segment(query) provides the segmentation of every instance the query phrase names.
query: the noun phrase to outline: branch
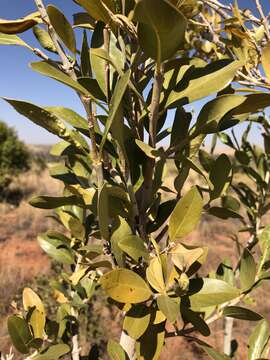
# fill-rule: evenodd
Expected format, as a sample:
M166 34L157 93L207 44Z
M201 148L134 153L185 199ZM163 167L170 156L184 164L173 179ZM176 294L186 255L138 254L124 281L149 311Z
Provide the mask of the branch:
M48 31L51 38L55 46L56 50L62 61L64 70L67 72L71 72L73 78L76 77L74 70L72 71L71 71L73 66L72 65L67 57L58 40L58 36L52 26L50 22L50 20L45 7L42 0L35 0L36 5L40 13L41 17L43 21L48 27Z
M261 4L259 0L255 0L256 6L259 13L261 17L261 21L264 27L266 32L266 36L269 41L270 39L270 35L269 24L267 19L262 8Z

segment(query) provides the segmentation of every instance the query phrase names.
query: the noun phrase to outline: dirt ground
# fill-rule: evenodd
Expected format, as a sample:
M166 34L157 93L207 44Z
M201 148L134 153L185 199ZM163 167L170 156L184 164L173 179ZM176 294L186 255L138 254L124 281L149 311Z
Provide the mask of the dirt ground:
M47 257L39 247L36 238L37 234L47 229L50 224L50 219L44 219L44 211L31 208L25 200L18 207L0 206L0 352L7 353L11 345L7 334L6 323L7 315L12 313L11 302L18 297L25 285L33 283L37 276L49 274L50 268L50 263ZM199 229L192 234L187 240L188 243L200 244L209 246L209 261L207 267L203 267L203 273L207 274L210 270L216 269L220 262L228 256L235 265L236 259L236 246L230 237L238 228L237 222L228 223L211 218L204 218ZM182 338L166 340L166 345L162 354L161 359L179 360L208 359L196 345L190 341ZM26 176L20 179L20 186L24 186L25 191L37 190L41 194L45 193L50 194L56 193L60 190L58 183L49 178L47 171L42 174L31 174L31 180ZM247 339L255 323L235 321L234 326L234 337L237 341L239 347L235 360L247 359ZM256 301L250 298L250 303L254 303L253 308L270 320L270 299L269 295L270 286L266 285L258 290ZM223 323L220 321L213 324L211 328L215 335L202 339L222 351L223 331ZM109 330L113 320L106 314L103 319L105 325ZM247 240L242 235L241 242ZM23 359L19 355L14 359ZM114 333L118 333L117 329Z

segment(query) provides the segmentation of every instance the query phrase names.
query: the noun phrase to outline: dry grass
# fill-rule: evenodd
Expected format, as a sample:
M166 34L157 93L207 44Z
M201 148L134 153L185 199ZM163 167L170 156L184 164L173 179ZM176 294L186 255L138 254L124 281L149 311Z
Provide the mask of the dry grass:
M5 324L8 313L12 312L10 304L20 293L23 287L34 281L36 275L41 273L48 274L49 268L49 262L38 246L37 242L33 241L38 233L45 231L52 225L51 220L44 217L47 213L42 210L35 209L28 205L27 200L33 195L42 194L57 195L61 190L61 183L49 177L48 170L43 172L31 171L18 178L12 187L22 189L24 198L19 207L15 208L5 205L0 205L0 341L0 351L9 352L10 344ZM201 273L205 275L210 271L215 270L221 261L226 257L230 258L234 265L237 260L237 253L235 244L230 238L233 233L237 232L239 225L237 221L229 222L216 219L212 217L205 216L199 228L185 241L190 243L209 246L209 252L207 264L203 267ZM196 345L182 338L167 340L166 345L161 357L164 360L168 357L172 360L199 360L208 359ZM239 351L234 360L247 359L247 341L254 324L248 322L236 321L234 329L234 335L239 345ZM254 310L269 318L270 302L266 295L270 289L270 285L266 284L254 292L253 298L257 301L252 305ZM213 335L208 339L203 339L222 351L223 331L223 323L220 321L212 325ZM105 329L112 329L116 338L119 330L115 325L115 318L104 310L101 317ZM171 188L174 171L172 167L166 175L167 186ZM96 312L100 312L99 301L95 306ZM239 240L243 243L247 240L243 235ZM194 183L197 179L193 178L190 182ZM19 355L13 359L22 359ZM108 335L105 330L104 338Z

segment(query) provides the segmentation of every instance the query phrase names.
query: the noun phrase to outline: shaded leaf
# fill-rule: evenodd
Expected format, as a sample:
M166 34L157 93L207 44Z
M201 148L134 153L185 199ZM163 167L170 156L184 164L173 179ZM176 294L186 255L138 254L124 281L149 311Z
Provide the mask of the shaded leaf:
M229 360L232 358L228 356L222 353L221 353L209 346L201 346L203 345L199 346L209 355L211 359L216 360Z
M53 5L48 5L47 10L48 15L52 26L59 37L63 42L68 49L75 54L76 52L76 45L75 36L72 27L65 16L58 8Z
M139 22L138 31L138 36L140 44L146 54L159 62L159 63L171 57L180 49L183 44L187 22L186 19L177 8L162 0L142 0L137 3L134 13L134 19Z
M221 154L214 162L211 168L210 174L209 177L210 180L213 185L213 189L211 190L210 197L211 200L215 199L224 194L225 190L226 191L230 181L231 175L230 177L231 171L231 163L227 155L225 154Z
M69 205L76 205L78 204L83 205L83 203L79 198L75 196L61 197L40 196L39 196L32 198L30 202L29 202L31 206L43 209L54 209L62 206Z
M250 289L254 283L255 282L256 272L256 264L254 259L252 255L249 251L249 250L245 249L242 256L240 264L240 275L241 291L246 291Z
M27 323L23 318L13 315L8 318L8 319L7 323L9 335L10 335L12 342L14 346L19 352L23 354L27 354L29 351L28 343L33 339L29 327Z
M227 306L223 311L223 316L243 320L254 321L258 321L262 319L262 316L257 313L256 313L249 309L238 306Z
M103 21L105 23L110 23L111 19L111 18L110 14L106 8L103 4L101 0L96 0L93 2L92 0L91 4L88 0L75 0L78 4L82 6L89 14L91 17L97 20Z

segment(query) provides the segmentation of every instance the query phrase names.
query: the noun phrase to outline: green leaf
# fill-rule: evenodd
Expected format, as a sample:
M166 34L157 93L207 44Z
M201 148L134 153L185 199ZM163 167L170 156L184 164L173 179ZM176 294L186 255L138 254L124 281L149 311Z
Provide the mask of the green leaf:
M137 145L146 155L147 156L151 158L155 158L159 156L160 154L161 153L157 150L153 148L149 145L137 139L136 138L135 142Z
M112 124L114 120L115 119L121 103L129 82L131 74L131 70L127 70L125 74L120 77L115 87L111 101L109 114L105 125L105 128L102 139L99 149L100 153L101 153L109 132Z
M54 53L57 53L55 46L48 32L42 28L37 26L36 25L33 29L33 32L36 38L42 47L47 50Z
M18 316L13 315L9 317L7 322L8 330L12 342L14 346L20 353L24 354L28 354L29 350L28 344L33 338L30 331L29 327L26 321L22 318Z
M270 43L268 43L262 50L262 56L261 58L262 64L265 74L269 81L270 81Z
M141 258L148 260L149 256L148 252L142 239L135 235L130 235L121 238L118 243L118 245L122 251L123 251L127 254L134 260L137 262Z
M14 34L21 33L31 28L41 21L39 12L34 12L26 16L26 17L14 20L10 20L0 19L0 31L1 33L10 34Z
M59 136L61 135L63 136L67 130L65 126L56 116L42 108L30 103L23 101L5 98L2 98L6 101L12 106L13 106L16 111L22 115L28 118L33 122L38 125L44 128L55 135Z
M246 100L242 104L238 106L232 111L232 115L240 115L250 113L254 113L264 109L265 108L269 106L270 106L270 94L268 93L256 93L252 94L246 95Z
M210 199L211 201L223 195L226 191L229 185L231 178L231 163L227 155L223 154L221 154L214 162L211 168L210 175L209 173L209 178L212 184L213 184L213 188L210 193Z
M56 7L52 5L48 5L47 10L48 15L52 26L59 37L63 42L68 49L73 53L76 54L76 45L75 36L72 27L63 13Z
M97 0L90 2L87 0L76 0L76 2L80 5L88 12L91 17L99 21L103 21L106 25L106 23L110 23L111 19L110 13L109 12L106 8L101 0Z
M224 354L217 351L211 347L209 346L201 346L203 345L199 346L209 355L211 359L216 360L231 360L231 357L228 356Z
M95 19L92 18L88 13L84 12L81 12L73 14L73 28L80 27L84 29L88 29L93 30L95 27Z
M266 249L270 247L270 225L267 225L263 230L261 234L260 233L258 237L259 239L259 244L261 252L263 253L267 250Z
M202 279L194 279L190 280L190 290L193 286L199 289L199 291L189 297L191 306L193 310L202 308L212 306L218 305L234 299L240 295L240 291L236 288L221 280L208 278Z
M177 319L178 316L180 312L180 305L177 301L166 295L161 295L157 297L157 303L158 307L166 317L169 321L169 322L174 323Z
M124 267L124 256L123 252L119 246L119 241L123 238L128 237L132 235L132 231L129 225L125 219L119 216L116 228L113 232L111 236L110 242L111 244L111 248L117 263L119 267Z
M225 220L230 218L241 219L242 217L241 215L229 209L221 207L220 207L215 206L208 209L208 213L221 219Z
M148 286L145 282L139 275L132 271L127 269L116 269L107 273L101 277L100 282L103 289L107 292L110 297L116 301L124 303L138 303L143 302L149 299L152 293Z
M83 38L81 50L80 59L80 65L82 76L89 77L87 76L91 76L91 69L90 58L89 47L88 43L87 34L85 30L84 30L83 34Z
M185 324L191 323L197 331L198 331L204 336L209 336L210 334L210 330L207 324L204 320L200 315L200 313L195 312L184 306L183 306L181 302L181 314L183 320Z
M127 332L130 337L136 340L138 339L144 334L148 327L150 322L151 315L149 311L149 308L144 305L140 304L136 305L135 305L126 313L123 324L123 329Z
M178 83L176 88L171 92L167 100L166 107L170 107L174 106L180 99L183 105L203 98L219 91L226 87L233 79L236 73L243 64L243 63L239 61L224 60L220 60L207 65L203 68L197 68L190 74L188 74L188 70L179 83ZM209 85L205 86L206 82Z
M221 95L205 104L199 114L195 127L195 132L199 134L202 133L206 134L210 133L214 133L218 131L220 121L224 116L236 107L243 103L246 99L246 96L232 95Z
M30 202L29 202L31 206L43 209L54 209L62 206L69 205L83 205L84 203L79 198L75 196L59 197L42 196L38 196L33 198L32 198Z
M34 62L30 64L30 65L33 70L58 81L72 88L76 91L84 95L88 96L95 102L106 112L107 112L107 110L98 100L93 97L91 93L86 89L77 81L74 80L70 77L58 69L51 65L45 62L41 61L42 62Z
M134 13L134 19L139 22L138 31L138 36L141 47L147 56L151 57L160 63L174 55L183 45L187 23L186 19L179 10L168 2L161 0L142 0L137 3Z
M262 319L262 316L257 313L256 313L249 309L237 306L227 306L223 311L223 316L243 320L254 321L258 321Z
M38 241L40 246L43 250L45 252L51 257L57 261L61 263L70 265L74 263L74 258L72 252L67 248L62 246L64 245L62 241L56 240L49 237L45 234L43 234L38 236Z
M70 347L66 344L56 344L58 345L53 345L49 347L46 351L33 357L32 359L35 360L57 360L61 357L70 352Z
M193 187L191 190L182 197L175 207L170 217L169 224L169 233L170 241L174 241L187 235L194 229L199 222L201 217L203 202L202 198L197 188Z
M252 333L249 339L248 344L248 360L256 360L262 357L263 357L263 353L266 346L269 340L270 334L269 328L268 324L266 320L261 320L255 328Z
M15 45L24 46L28 48L30 48L31 47L16 35L10 34L5 34L0 32L0 45Z
M107 351L111 360L126 360L126 355L124 350L119 343L118 343L113 340L109 340L107 346Z
M256 273L256 264L254 259L252 255L249 251L249 250L245 249L242 256L240 264L240 275L241 291L246 291L250 289L253 285L255 281Z
M87 122L85 118L84 118L76 112L71 109L63 107L57 106L52 106L44 108L48 111L52 113L59 118L73 126L76 129L82 129L88 132L89 130Z

